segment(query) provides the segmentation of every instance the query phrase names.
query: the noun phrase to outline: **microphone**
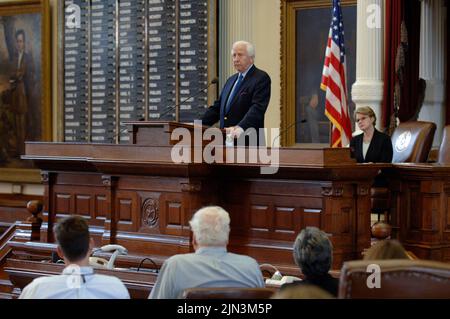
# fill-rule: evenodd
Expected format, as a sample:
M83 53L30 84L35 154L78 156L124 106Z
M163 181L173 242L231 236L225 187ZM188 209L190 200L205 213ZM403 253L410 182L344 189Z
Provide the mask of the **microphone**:
M274 138L272 143L272 147L274 147L274 145L277 139L283 134L287 131L293 126L297 124L304 123L308 122L307 121L306 119L302 119L302 120L297 121L293 123L292 123L282 130L280 130L280 133Z
M207 86L188 97L179 103L177 104L172 105L166 108L166 110L160 114L160 119L177 108L178 107L182 105L189 100L199 95L203 92L207 90L211 85L219 83L218 82L218 78L216 77L211 80L211 81Z

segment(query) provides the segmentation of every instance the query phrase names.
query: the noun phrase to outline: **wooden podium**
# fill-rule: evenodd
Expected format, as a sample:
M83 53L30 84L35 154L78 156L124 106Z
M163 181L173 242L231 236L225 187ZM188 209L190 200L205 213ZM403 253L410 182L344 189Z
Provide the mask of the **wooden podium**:
M52 227L59 218L74 214L84 216L88 221L96 244L118 243L128 248L130 253L127 258L129 265L147 255L161 261L174 254L193 251L188 221L196 210L206 205L221 205L230 213L231 220L230 251L252 256L260 263L269 263L280 268L296 269L292 255L293 242L299 231L306 226L316 226L329 234L334 247L334 269L340 269L342 261L359 258L363 249L370 246L370 186L381 165L356 164L347 148L333 149L329 148L317 149L279 148L279 168L277 174L263 175L259 170L266 165L260 161L241 163L174 163L171 158L171 151L176 142L170 140L171 133L177 128L194 129L192 125L169 122L131 122L131 145L27 142L25 159L33 160L36 166L41 169L42 181L45 186L44 220L41 241L54 242ZM207 142L199 146L192 146L192 151L204 148ZM239 151L238 146L231 151Z

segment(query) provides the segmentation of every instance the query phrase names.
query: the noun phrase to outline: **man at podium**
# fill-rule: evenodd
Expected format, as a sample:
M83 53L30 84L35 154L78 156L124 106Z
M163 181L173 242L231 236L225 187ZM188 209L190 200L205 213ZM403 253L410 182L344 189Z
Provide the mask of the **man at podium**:
M203 116L202 120L204 125L212 125L220 120L220 128L225 128L227 132L233 138L246 137L246 145L265 145L264 130L264 116L269 103L271 91L271 80L268 74L254 65L255 53L254 47L251 43L244 41L238 41L233 44L232 53L233 64L238 73L230 77L226 82L219 97Z

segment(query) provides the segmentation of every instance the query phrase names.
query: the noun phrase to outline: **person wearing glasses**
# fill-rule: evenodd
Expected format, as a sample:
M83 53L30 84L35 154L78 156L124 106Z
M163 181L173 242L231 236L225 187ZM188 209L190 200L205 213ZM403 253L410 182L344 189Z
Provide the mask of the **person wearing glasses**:
M375 128L376 122L376 116L373 110L367 106L358 107L355 112L355 122L363 133L360 134L353 137L350 143L350 146L358 163L391 163L393 156L393 149L390 136L379 131Z
M373 110L368 106L363 106L356 109L354 113L355 121L362 133L353 137L350 143L351 150L358 163L391 163L393 158L393 148L390 136L377 130L375 127L376 123L376 116ZM388 187L388 181L381 171L374 179L373 187Z

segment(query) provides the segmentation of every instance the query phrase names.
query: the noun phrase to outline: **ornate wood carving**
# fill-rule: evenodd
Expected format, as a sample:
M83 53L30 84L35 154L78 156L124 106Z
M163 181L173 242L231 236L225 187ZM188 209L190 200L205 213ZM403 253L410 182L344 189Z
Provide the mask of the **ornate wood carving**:
M191 182L189 183L182 183L181 186L181 190L184 192L200 192L202 188L201 186L201 182Z
M30 224L31 224L31 236L30 241L40 241L40 231L43 219L38 215L42 213L43 205L41 201L34 200L27 203L27 209L32 216L28 217L26 222Z
M142 225L148 227L152 228L156 228L158 226L159 216L159 212L158 201L152 198L147 198L144 202L141 209L142 213Z
M322 195L325 196L342 197L344 193L343 187L322 187Z

